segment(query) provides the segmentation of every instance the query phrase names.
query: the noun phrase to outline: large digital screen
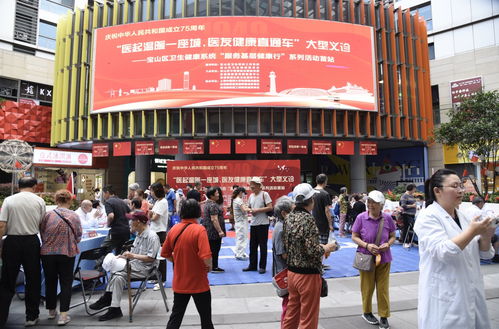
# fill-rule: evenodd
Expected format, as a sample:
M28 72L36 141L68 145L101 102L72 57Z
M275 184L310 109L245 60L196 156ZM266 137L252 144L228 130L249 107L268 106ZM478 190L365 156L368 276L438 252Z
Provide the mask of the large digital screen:
M145 109L190 107L300 107L376 111L376 92L373 35L372 27L337 22L306 19L271 17L203 17L143 22L96 29L94 38L92 112L106 112Z

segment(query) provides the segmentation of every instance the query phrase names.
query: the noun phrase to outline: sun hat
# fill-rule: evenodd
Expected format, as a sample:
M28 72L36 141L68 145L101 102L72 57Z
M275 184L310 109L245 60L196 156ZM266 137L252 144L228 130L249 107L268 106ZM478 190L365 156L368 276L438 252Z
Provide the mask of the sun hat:
M370 192L369 191L368 198L373 200L375 202L383 204L385 203L385 198L382 192L381 192L377 190L374 190Z
M296 198L300 195L304 197L304 201L309 199L315 194L319 193L319 191L315 190L310 184L306 183L301 183L296 186L293 191L294 199L296 202Z
M253 182L257 184L262 185L262 182L260 177L254 176L256 177L252 177L250 180L250 183Z

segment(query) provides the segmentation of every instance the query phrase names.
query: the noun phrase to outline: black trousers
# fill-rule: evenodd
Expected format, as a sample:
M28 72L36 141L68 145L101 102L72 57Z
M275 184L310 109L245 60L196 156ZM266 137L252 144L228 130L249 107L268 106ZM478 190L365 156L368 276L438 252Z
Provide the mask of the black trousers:
M40 241L37 235L22 236L8 235L4 241L2 252L2 275L0 281L0 328L4 327L8 317L10 305L15 292L16 280L22 264L26 281L25 292L26 320L33 320L39 317L39 313L41 278L40 253Z
M212 265L213 269L215 269L219 267L218 265L219 251L220 253L222 239L219 239L215 240L209 240L210 249L212 254Z
M211 310L211 293L209 289L208 291L200 293L194 294L182 294L174 292L174 303L171 315L166 328L169 329L176 329L180 328L185 312L187 306L191 296L193 297L195 305L197 309L201 319L201 329L212 329L214 328L211 317L212 317Z
M159 270L161 274L162 278L162 282L165 282L166 280L166 260L161 260L159 264ZM160 250L163 244L166 239L166 232L156 232L159 238L160 242Z
M70 306L72 291L73 273L75 257L70 257L63 255L42 255L41 258L45 276L46 298L46 309L51 310L56 309L57 303L57 288L59 282L61 287L60 296L60 312L67 312Z
M257 269L258 257L258 248L260 248L260 258L259 269L266 269L267 257L267 248L268 236L269 224L266 225L250 226L250 252L249 256L250 260L249 268L253 269Z
M412 233L409 232L409 227L414 225L415 220L415 216L413 215L406 214L402 214L403 222L404 222L404 226L401 233L401 241L409 243L410 242L412 237Z

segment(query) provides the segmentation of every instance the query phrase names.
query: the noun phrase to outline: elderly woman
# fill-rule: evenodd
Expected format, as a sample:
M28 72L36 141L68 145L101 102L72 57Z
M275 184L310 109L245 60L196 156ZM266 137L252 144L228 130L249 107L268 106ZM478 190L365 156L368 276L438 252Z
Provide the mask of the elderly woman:
M360 285L362 297L363 313L362 318L370 324L374 325L379 324L379 328L390 328L387 319L390 315L389 290L389 282L390 266L392 259L390 248L395 241L395 232L396 228L391 216L382 212L383 207L385 202L385 198L382 192L374 190L369 193L367 204L368 211L359 214L356 219L352 229L352 239L358 246L357 251L366 254L371 254L379 258L373 271L360 271ZM375 287L377 291L378 312L380 316L380 321L372 314L372 298ZM383 225L379 242L380 243L376 244L377 233L380 225Z
M276 219L273 232L272 239L273 262L272 275L274 276L278 273L288 267L286 262L287 256L283 241L283 227L286 217L290 214L294 207L294 204L291 198L284 196L278 199L274 208L274 212ZM282 306L281 324L283 323L286 312L287 306L289 300L288 295L283 297Z
M222 205L219 203L221 196L218 187L210 187L207 192L206 195L207 200L204 205L203 216L201 223L206 229L212 255L212 266L213 264L212 272L217 273L225 272L218 264L218 257L221 247L222 239L225 235L225 228Z
M415 224L415 228L419 241L420 266L418 304L418 324L420 329L437 328L441 329L458 328L473 328L487 329L491 328L485 297L482 274L480 268L480 258L489 259L493 257L494 252L490 242L494 231L491 217L481 220L479 216L471 218L466 217L458 208L462 200L465 189L460 177L453 170L441 169L435 172L425 185L426 208L419 214Z
M319 245L319 232L314 218L311 214L314 204L313 196L318 192L305 182L296 186L293 191L295 198L295 208L288 216L284 224L284 232L283 236L284 246L287 252L289 301L287 307L286 315L282 324L281 328L286 329L309 328L317 328L320 302L320 295L322 283L321 275L322 269L322 256L327 256L336 249L336 244Z
M82 234L82 229L79 216L73 211L68 209L71 205L72 199L71 193L66 190L58 190L55 195L55 201L58 207L51 211L47 212L40 225L40 232L42 243L40 253L45 277L46 299L46 307L49 311L48 319L54 319L57 314L56 308L57 302L57 288L59 283L61 288L60 295L60 315L58 319L58 325L65 325L71 320L67 313L70 305L73 279L73 272L75 257L79 253L78 244L80 242Z

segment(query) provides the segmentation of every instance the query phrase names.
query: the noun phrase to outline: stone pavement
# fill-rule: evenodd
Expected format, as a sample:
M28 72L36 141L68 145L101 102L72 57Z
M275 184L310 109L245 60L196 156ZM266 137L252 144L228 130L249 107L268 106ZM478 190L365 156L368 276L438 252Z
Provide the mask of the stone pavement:
M262 329L279 328L281 308L281 299L277 297L271 283L255 284L212 286L212 298L213 320L216 328L229 329ZM320 322L319 329L337 327L351 329L376 328L361 320L361 302L358 277L328 279L329 289L329 296L321 299ZM134 313L134 323L128 323L128 305L126 299L122 301L123 318L105 322L99 322L96 317L88 317L81 306L70 311L73 320L66 326L76 328L106 328L119 327L147 329L165 327L169 316L166 312L159 291L148 290L142 295ZM389 320L392 329L408 329L417 328L417 294L418 272L391 273L390 292L392 316ZM499 264L482 266L489 312L492 322L492 328L499 328ZM24 321L24 303L14 297L9 318L9 328L22 328ZM199 318L192 299L185 314L182 328L194 329L199 327ZM54 327L54 320L46 320L47 312L42 306L39 327ZM172 306L172 290L167 288L168 302ZM77 301L82 297L75 292L72 301Z

